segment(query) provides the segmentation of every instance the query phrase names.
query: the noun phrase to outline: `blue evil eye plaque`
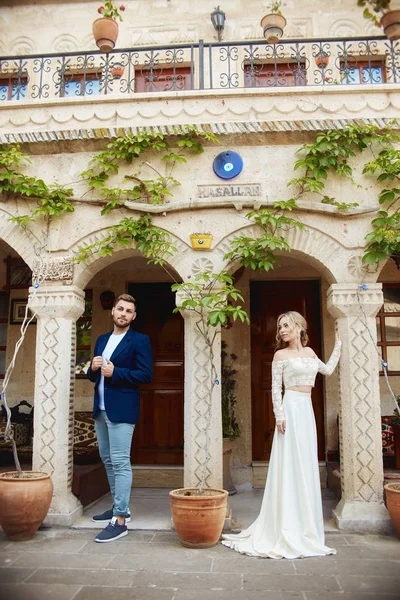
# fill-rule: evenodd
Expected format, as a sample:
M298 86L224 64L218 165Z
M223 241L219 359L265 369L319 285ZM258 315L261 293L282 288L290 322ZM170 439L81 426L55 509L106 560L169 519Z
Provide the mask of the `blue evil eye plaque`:
M219 177L223 179L231 179L235 177L242 171L243 165L243 161L241 157L238 153L231 151L224 151L216 156L213 163L213 167L215 174Z

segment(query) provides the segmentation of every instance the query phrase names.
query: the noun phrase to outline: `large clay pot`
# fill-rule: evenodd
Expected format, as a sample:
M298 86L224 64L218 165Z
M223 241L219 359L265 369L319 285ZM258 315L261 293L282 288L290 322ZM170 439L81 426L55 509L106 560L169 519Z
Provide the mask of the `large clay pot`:
M392 521L394 527L398 537L400 537L400 483L389 483L384 486L386 497L386 505Z
M113 19L105 17L101 17L93 22L92 28L93 34L96 44L102 52L111 52L114 48L118 37L119 29L118 23Z
M271 44L276 44L282 36L284 28L286 24L286 20L281 14L271 13L266 15L262 18L260 23L263 30L263 34L267 42Z
M386 37L391 40L395 40L400 39L400 10L392 10L383 15L380 21L385 33Z
M23 471L23 477L19 478L17 472L0 473L0 524L9 539L15 541L24 541L32 538L46 517L51 503L53 491L53 484L49 474L36 471Z
M227 510L227 502L228 492L224 490L205 488L202 494L195 488L183 488L174 490L169 493L171 506L172 518L178 536L182 545L189 548L208 548L217 544L220 538L224 524Z

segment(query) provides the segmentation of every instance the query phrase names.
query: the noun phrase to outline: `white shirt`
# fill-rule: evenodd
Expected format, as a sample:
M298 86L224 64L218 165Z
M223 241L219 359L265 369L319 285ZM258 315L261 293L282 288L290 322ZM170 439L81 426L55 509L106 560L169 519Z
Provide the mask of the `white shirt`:
M110 359L110 358L114 351L127 333L127 331L122 334L117 335L112 333L103 351L102 355L103 361L103 366L107 363L106 359ZM100 380L98 388L99 400L99 410L105 410L104 397L104 376L101 374Z

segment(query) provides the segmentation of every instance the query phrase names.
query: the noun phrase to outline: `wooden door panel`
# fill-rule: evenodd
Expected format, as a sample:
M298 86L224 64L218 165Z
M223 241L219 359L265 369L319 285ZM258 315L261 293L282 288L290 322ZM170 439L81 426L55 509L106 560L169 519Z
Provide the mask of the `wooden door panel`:
M276 324L278 315L289 310L294 310L304 315L308 323L308 334L310 338L310 345L319 357L321 354L320 294L318 281L276 281L272 282L250 282L251 302L252 408L252 424L253 460L260 461L269 460L275 425L272 407L271 392L271 367L275 346ZM313 403L317 425L319 459L324 460L324 421L322 377L317 375L316 384L312 393Z
M149 284L129 284L128 291L137 300L137 317L134 322L135 329L150 336L153 355L153 379L151 384L141 385L141 414L139 422L136 426L132 446L131 457L132 463L140 465L183 465L183 445L184 427L183 423L184 399L184 337L183 320L180 314L174 314L175 302L175 294L171 292L171 285L167 283L151 283Z

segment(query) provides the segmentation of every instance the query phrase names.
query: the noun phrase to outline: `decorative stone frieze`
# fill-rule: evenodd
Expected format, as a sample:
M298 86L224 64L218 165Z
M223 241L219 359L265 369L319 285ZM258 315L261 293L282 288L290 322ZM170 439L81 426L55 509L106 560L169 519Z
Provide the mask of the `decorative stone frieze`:
M56 525L71 525L82 512L82 507L71 491L73 468L73 445L75 362L76 340L76 321L84 310L84 291L74 286L69 287L57 286L47 288L43 287L36 289L30 287L29 306L37 315L36 364L36 373L34 397L34 423L33 468L53 473L54 494L47 521Z
M185 323L185 373L184 436L184 487L199 487L203 473L203 465L207 460L205 483L206 487L222 488L222 419L221 415L220 336L212 327L211 334L217 333L213 349L216 374L212 371L210 361L210 351L196 324L200 316L192 311L186 310L181 312ZM209 395L213 384L217 379L218 383L213 386L211 404L209 402ZM181 302L182 298L177 297L177 305Z
M348 283L344 284L334 284L329 288L327 304L329 312L337 319L337 327L342 339L342 353L339 370L339 431L342 498L334 511L334 515L340 529L363 531L384 531L390 527L389 517L383 502L383 473L379 379L379 364L378 359L375 317L383 302L382 288L381 284L368 284L367 289L363 289L357 284Z
M71 285L73 280L73 264L70 260L63 257L50 257L44 260L36 259L33 266L33 281L64 281L67 285Z

